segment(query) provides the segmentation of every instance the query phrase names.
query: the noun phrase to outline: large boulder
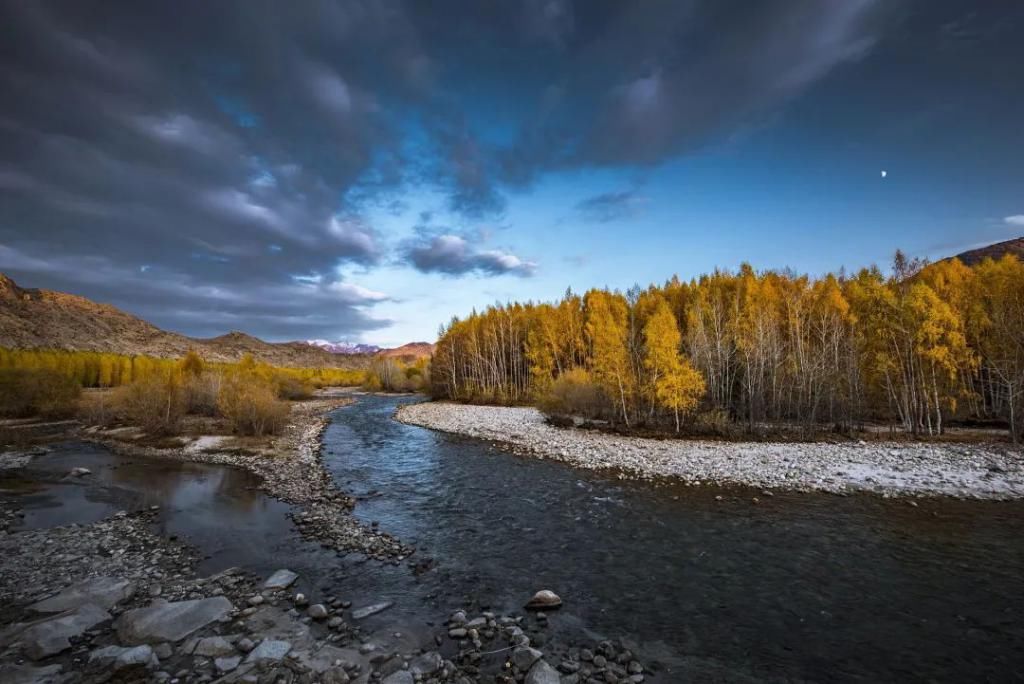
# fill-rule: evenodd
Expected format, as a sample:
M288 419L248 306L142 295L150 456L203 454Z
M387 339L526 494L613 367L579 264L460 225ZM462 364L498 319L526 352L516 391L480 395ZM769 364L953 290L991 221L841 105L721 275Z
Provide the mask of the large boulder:
M105 576L90 578L61 590L58 594L29 606L33 611L45 613L53 613L76 609L85 604L92 604L108 610L122 601L126 600L134 594L135 588L131 581Z
M21 642L23 650L30 659L37 660L54 655L70 648L70 638L81 636L84 632L101 623L111 619L111 615L99 607L91 604L85 604L72 611L35 623L20 631L17 640Z
M233 610L233 606L229 600L221 595L210 598L175 602L157 601L147 607L128 611L119 618L116 625L118 636L123 643L132 645L148 643L177 642L209 624L228 616Z

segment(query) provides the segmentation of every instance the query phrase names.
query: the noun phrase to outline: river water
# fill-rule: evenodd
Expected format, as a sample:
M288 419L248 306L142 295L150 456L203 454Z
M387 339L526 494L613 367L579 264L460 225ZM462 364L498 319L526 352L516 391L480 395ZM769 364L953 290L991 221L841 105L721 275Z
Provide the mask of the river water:
M94 469L101 489L58 480L22 488L8 481L5 492L23 499L28 527L97 519L119 508L161 503L165 532L181 535L205 551L204 571L239 565L262 574L286 566L302 573L303 587L315 595L339 595L359 605L394 599L396 607L366 622L439 623L453 609L466 606L521 613L521 605L535 590L548 587L563 597L566 605L551 617L554 639L627 638L646 662L658 662L661 681L1007 681L1024 673L1024 504L1016 502L964 502L946 499L920 500L918 506L868 495L848 497L670 486L619 480L613 475L576 470L557 463L511 455L488 443L436 433L392 420L395 407L408 398L366 396L336 412L324 436L323 460L341 488L357 497L356 515L418 548L413 560L434 562L426 573L331 552L299 539L287 519L288 507L256 492L252 477L232 469L120 458L94 447L67 444L38 462L58 473L80 464Z

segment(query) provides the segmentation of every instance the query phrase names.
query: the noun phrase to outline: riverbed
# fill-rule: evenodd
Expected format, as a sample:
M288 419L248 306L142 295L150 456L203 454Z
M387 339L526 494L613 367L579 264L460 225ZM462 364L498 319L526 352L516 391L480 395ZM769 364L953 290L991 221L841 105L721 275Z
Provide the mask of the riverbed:
M363 621L366 628L440 625L455 608L522 614L522 604L536 589L551 588L564 599L564 608L550 614L549 639L568 642L623 637L656 673L649 681L946 681L1011 679L1024 667L1024 623L1014 602L1024 593L1024 506L1020 502L966 501L940 497L909 503L867 494L846 496L621 480L612 473L576 469L559 462L515 455L489 442L435 432L393 420L394 410L409 398L362 396L355 404L336 410L323 437L322 462L340 489L356 497L355 516L417 549L399 566L325 549L300 537L288 519L289 506L261 493L251 474L222 466L129 458L76 442L58 446L16 477L8 476L3 496L18 498L25 514L20 527L43 527L159 504L158 529L195 545L204 556L200 570L213 573L236 564L261 576L285 566L301 574L300 588L312 597L341 596L358 606L394 600L395 606ZM72 467L90 467L91 476L70 481L62 476Z

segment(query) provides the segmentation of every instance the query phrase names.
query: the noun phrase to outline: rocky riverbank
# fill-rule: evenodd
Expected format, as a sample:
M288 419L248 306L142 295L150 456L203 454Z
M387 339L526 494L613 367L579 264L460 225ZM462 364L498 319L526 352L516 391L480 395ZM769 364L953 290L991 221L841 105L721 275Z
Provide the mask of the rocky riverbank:
M380 682L384 684L500 682L524 681L530 684L576 684L580 682L643 683L646 669L625 645L605 641L585 648L552 647L543 652L548 622L544 609L519 618L486 613L471 618L458 610L444 627L425 630L391 626L368 634L358 623L388 607L388 603L351 610L352 602L337 596L309 598L292 589L298 575L283 568L264 580L234 568L203 579L193 574L198 554L184 543L159 537L150 530L159 510L120 514L93 524L16 532L0 531L0 557L4 558L4 571L0 577L0 679L7 684L37 683L178 682L315 683ZM4 518L18 518L17 509L5 508Z
M270 495L300 509L293 514L293 520L304 536L335 550L361 553L373 558L397 563L413 552L391 536L358 522L352 514L354 500L338 490L320 460L320 439L329 422L328 413L353 401L344 396L293 403L289 423L281 435L264 441L237 445L230 436L208 435L186 438L184 447L158 448L137 443L138 431L122 428L113 429L91 428L84 430L83 437L103 445L118 453L201 462L241 468L261 477L261 489Z
M852 442L848 443L744 443L695 440L662 440L616 436L583 429L551 427L537 409L463 405L439 402L402 405L395 416L400 421L445 432L497 442L516 453L554 459L582 468L616 470L621 478L674 478L690 484L742 485L757 488L828 492L842 494L864 491L889 496L949 496L985 499L1024 499L1024 454L1008 445L985 444Z

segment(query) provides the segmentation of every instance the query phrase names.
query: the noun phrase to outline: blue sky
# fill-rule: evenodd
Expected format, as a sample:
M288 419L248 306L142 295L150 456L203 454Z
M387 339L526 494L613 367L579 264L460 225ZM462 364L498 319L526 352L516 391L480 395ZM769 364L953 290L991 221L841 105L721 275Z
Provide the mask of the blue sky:
M321 338L392 345L434 338L439 324L496 301L555 299L568 288L621 288L750 263L759 269L788 268L810 273L887 263L896 249L931 258L1024 234L1024 43L1024 10L1013 3L830 1L636 3L527 0L516 3L323 2L288 8L272 2L224 2L211 9L155 3L1 3L5 69L0 84L0 269L24 285L65 290L115 304L167 328L205 337L236 328L274 340Z

